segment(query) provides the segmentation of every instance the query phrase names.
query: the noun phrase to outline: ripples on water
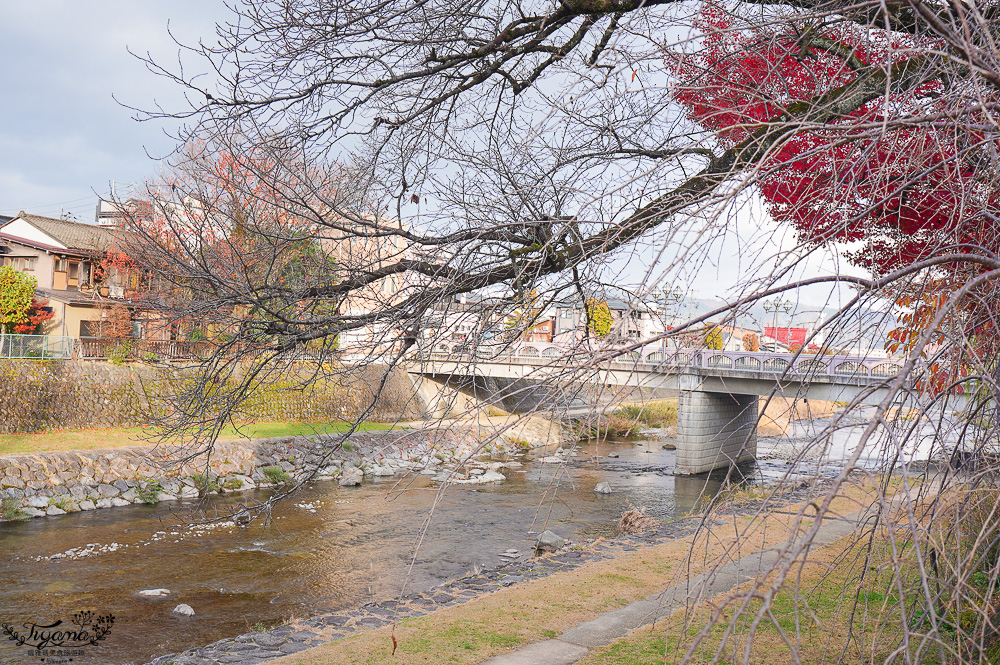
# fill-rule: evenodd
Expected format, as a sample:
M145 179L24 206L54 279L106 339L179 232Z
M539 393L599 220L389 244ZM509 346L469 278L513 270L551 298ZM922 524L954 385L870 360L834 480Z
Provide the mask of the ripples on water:
M194 502L174 502L87 512L0 525L0 621L50 623L84 609L116 615L110 636L97 647L88 647L77 663L138 663L288 619L347 608L398 595L405 581L409 590L421 590L476 569L496 567L506 562L498 554L510 548L529 556L537 533L548 528L574 541L611 535L623 510L634 504L662 522L684 516L719 488L719 480L673 476L674 452L663 448L661 440L633 443L584 444L568 465L527 462L522 470L503 469L508 481L499 484L449 487L436 507L414 565L409 570L415 542L436 498L438 486L422 475L383 480L356 488L339 488L335 482L320 482L276 507L271 525L240 528L230 523L187 528ZM757 470L764 479L815 472L818 463L835 470L835 460L816 458L795 466L781 459L762 459ZM775 457L810 437L805 429L786 439L760 440L761 455ZM205 517L219 516L247 494L213 498L201 508ZM0 644L0 661L21 662L24 650L6 642ZM167 588L172 595L161 599L140 598L136 591ZM186 619L170 612L179 602L192 606L197 615ZM611 495L595 495L593 486L606 480L617 490Z
M414 545L439 488L424 476L413 476L341 489L333 482L320 482L277 507L271 525L240 528L231 523L186 527L194 502L171 502L80 513L0 525L0 620L13 624L65 622L80 609L115 614L115 623L108 638L73 661L85 663L135 663L251 630L255 624L273 625L291 617L347 608L397 595L407 577ZM522 470L505 469L506 483L448 488L435 510L407 583L408 590L420 590L463 575L475 567L493 568L505 562L498 554L512 548L528 556L538 532L549 528L574 541L611 535L619 515L630 504L639 505L662 521L689 513L705 488L707 480L672 477L673 452L662 449L661 441L583 446L569 465L527 463ZM224 513L230 504L248 498L243 494L214 498L201 508L207 517ZM20 662L26 651L5 641L0 646L0 661ZM160 600L138 597L136 591L166 587L172 594ZM193 606L197 616L185 619L170 612L179 602ZM619 491L611 495L593 494L594 484L607 480ZM617 459L604 458L611 450L620 453Z

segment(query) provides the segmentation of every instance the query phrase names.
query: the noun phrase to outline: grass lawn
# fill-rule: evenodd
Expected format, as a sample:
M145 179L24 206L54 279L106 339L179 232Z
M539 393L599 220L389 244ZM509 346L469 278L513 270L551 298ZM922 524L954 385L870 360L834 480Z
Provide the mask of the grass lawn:
M0 435L0 454L12 454L57 451L85 450L127 447L152 443L151 439L155 434L155 429L147 427L128 428L84 429L80 430L56 430L44 432ZM238 431L230 426L224 430L221 439L261 438L343 432L349 428L349 424L344 422L322 423L255 423L241 426ZM393 425L385 423L363 422L358 429L364 431L392 429Z
M944 500L970 499L947 507L919 531L926 559L928 550L936 553L934 566L928 566L926 587L922 578L912 537L905 531L881 528L868 539L845 538L813 552L778 586L774 574L762 581L756 596L738 612L736 598L723 593L709 606L698 607L686 615L681 612L590 653L578 665L656 665L679 662L688 652L692 663L749 663L753 665L796 665L800 664L875 665L887 662L933 664L966 662L1000 663L1000 638L992 627L999 599L995 586L995 551L977 541L985 515L992 521L1000 501L995 488L951 492ZM776 589L769 612L764 609L760 598L773 583ZM939 594L936 601L928 603L926 594ZM898 514L899 524L906 524L905 512Z
M764 613L755 627L762 602L754 600L738 614L727 593L716 599L714 607L701 607L687 614L681 611L667 619L640 629L606 647L597 649L580 661L580 665L656 665L678 662L692 649L693 663L742 663L749 653L748 662L754 665L792 665L796 663L863 665L882 663L900 643L901 627L895 598L886 595L886 575L877 573L861 578L855 562L864 560L863 547L842 541L814 553L781 587L774 599L771 613ZM707 629L698 645L695 639L711 621L713 613L721 609L715 628ZM937 663L932 659L920 662Z

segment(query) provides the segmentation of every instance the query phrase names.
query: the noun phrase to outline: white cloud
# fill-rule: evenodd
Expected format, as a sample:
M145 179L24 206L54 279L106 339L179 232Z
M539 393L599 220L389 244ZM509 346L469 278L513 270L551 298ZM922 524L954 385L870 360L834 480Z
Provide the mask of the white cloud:
M58 208L58 202L90 197L89 210L96 202L93 191L106 192L109 181L137 182L152 174L156 166L145 154L166 155L173 145L164 132L170 125L132 121L132 112L115 102L113 96L134 106L151 107L154 100L178 106L183 102L180 92L165 79L152 75L125 47L170 63L176 61L177 47L167 33L167 23L177 37L189 43L214 34L214 21L225 17L227 11L221 1L173 0L169 3L146 0L36 0L32 2L0 4L0 38L5 46L5 56L0 62L0 74L8 94L0 110L0 153L4 165L0 180L0 213Z

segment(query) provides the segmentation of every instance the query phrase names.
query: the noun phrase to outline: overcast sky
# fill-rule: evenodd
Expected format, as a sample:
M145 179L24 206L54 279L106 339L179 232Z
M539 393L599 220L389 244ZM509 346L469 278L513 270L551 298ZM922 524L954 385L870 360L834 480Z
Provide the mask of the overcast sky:
M150 52L163 61L176 62L177 48L168 35L168 27L184 43L214 36L214 23L228 14L220 0L31 0L26 2L0 0L0 38L4 47L0 68L4 97L0 112L0 214L14 215L20 210L56 217L65 210L81 221L92 221L98 195L106 195L113 180L120 186L142 181L153 173L156 165L146 154L164 155L173 144L162 132L170 126L134 122L131 112L113 99L148 109L154 100L176 105L180 103L178 90L164 79L150 73L126 51Z

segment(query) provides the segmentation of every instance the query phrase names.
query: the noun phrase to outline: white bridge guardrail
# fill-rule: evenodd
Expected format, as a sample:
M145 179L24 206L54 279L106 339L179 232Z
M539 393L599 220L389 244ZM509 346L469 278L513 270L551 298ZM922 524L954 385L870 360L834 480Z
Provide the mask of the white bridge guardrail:
M828 376L843 379L867 377L886 378L897 376L903 364L899 359L828 355L760 352L736 352L684 349L678 350L646 349L627 353L614 360L599 364L602 369L630 371L662 372L687 367L740 371L772 375L789 374L793 375ZM559 364L562 359L568 364L581 359L581 352L555 345L541 344L521 344L509 347L496 354L484 353L482 347L473 355L462 344L452 345L438 342L423 359L434 361L492 363L542 366Z

